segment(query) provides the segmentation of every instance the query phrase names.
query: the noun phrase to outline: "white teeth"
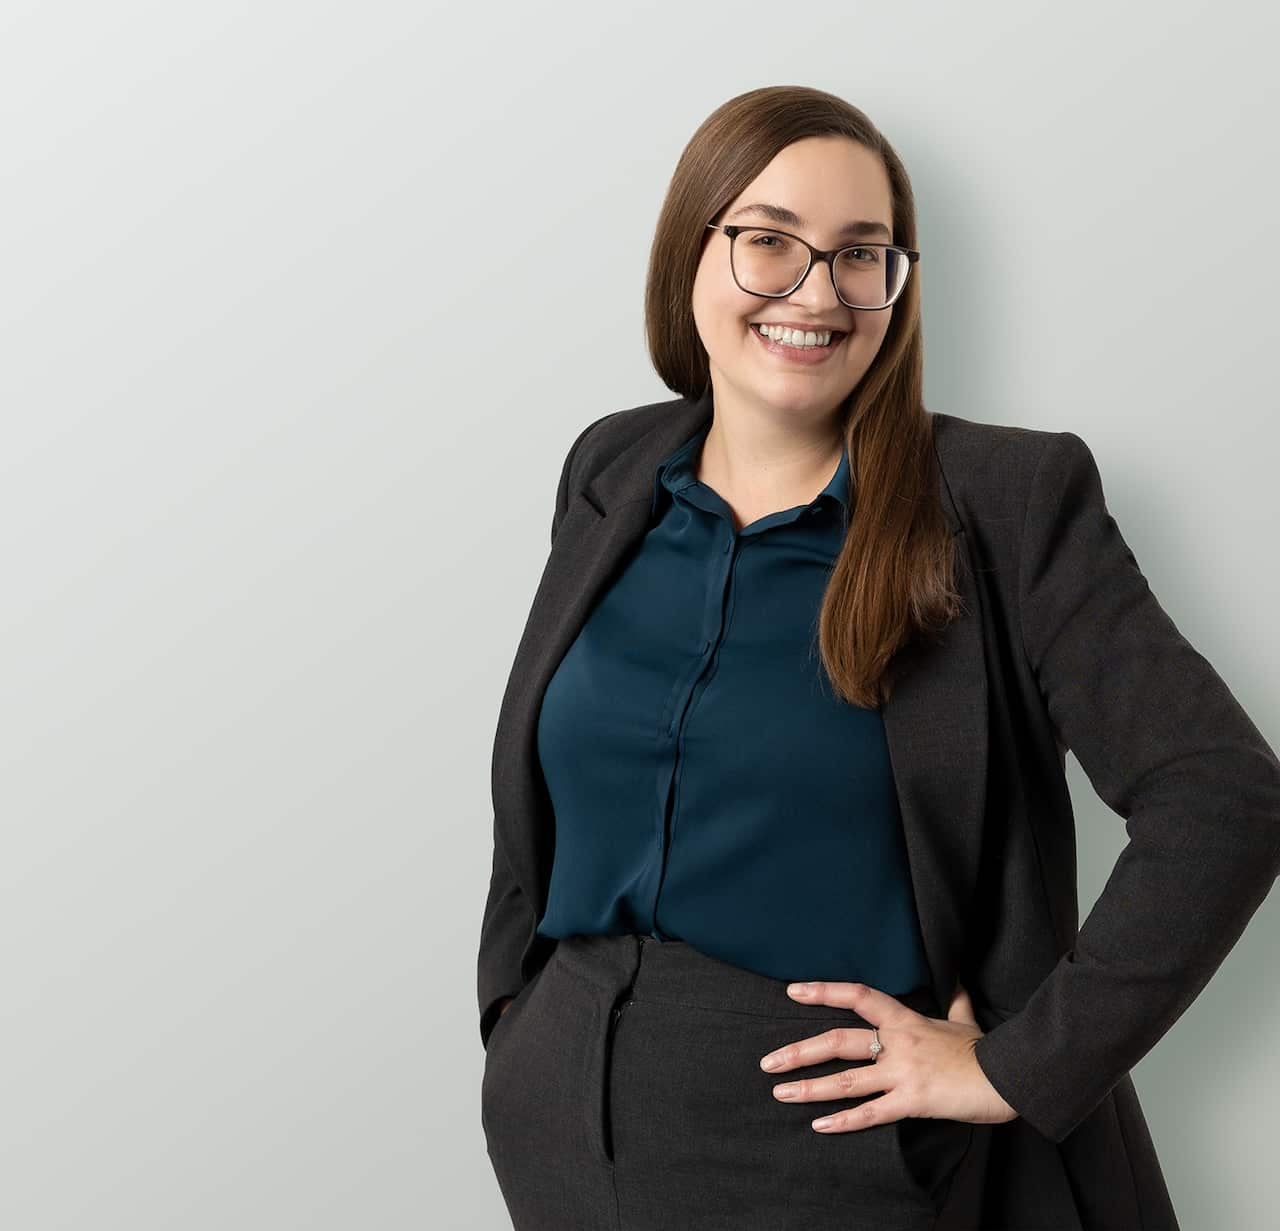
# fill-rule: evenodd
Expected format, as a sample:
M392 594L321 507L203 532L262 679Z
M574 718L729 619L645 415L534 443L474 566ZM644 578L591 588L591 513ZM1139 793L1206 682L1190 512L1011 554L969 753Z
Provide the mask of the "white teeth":
M759 332L772 340L798 348L811 348L817 346L827 346L830 342L834 331L802 332L786 327L777 327L766 325L757 325Z

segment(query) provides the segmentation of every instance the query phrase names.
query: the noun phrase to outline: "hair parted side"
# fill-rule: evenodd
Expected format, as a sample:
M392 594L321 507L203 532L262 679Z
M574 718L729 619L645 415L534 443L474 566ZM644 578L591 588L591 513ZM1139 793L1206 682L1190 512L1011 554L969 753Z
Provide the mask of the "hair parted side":
M841 412L850 463L852 518L822 600L818 629L821 660L837 693L848 703L877 708L892 693L894 656L915 637L935 637L963 608L955 584L958 563L954 540L941 508L932 419L923 404L923 347L920 317L920 279L918 265L894 307L888 331L873 363L846 400ZM707 228L783 148L800 139L817 136L845 136L881 156L891 185L894 242L914 249L917 239L914 197L904 164L864 112L833 94L803 86L771 86L750 91L726 101L701 124L680 155L659 216L650 255L645 291L645 339L656 371L670 390L692 401L706 394L710 383L709 359L698 335L692 309L693 284L703 249L715 232Z

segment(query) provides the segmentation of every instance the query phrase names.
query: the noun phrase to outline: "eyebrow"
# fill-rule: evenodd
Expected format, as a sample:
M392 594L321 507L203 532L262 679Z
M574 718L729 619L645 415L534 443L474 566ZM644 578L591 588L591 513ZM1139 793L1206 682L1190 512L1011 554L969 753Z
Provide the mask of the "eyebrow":
M804 220L789 208L769 203L760 202L741 206L728 217L734 218L747 213L758 213L775 222L799 228L806 227ZM845 224L838 232L839 237L882 235L886 240L891 240L891 231L883 222L864 220L857 220Z

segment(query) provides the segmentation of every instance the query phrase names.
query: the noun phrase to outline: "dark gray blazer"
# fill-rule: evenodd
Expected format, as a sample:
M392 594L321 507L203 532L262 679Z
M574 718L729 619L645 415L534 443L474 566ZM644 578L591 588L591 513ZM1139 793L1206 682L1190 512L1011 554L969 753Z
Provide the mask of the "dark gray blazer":
M1159 604L1109 513L1091 450L1076 434L988 424L934 413L940 503L960 547L962 596L967 610L935 645L919 641L900 653L894 693L882 709L922 930L938 1003L948 1005L958 978L971 994L983 1035L975 1053L990 1082L1021 1116L992 1130L981 1163L989 1228L1177 1228L1177 1222L1129 1071L1178 1019L1220 965L1280 874L1280 762L1210 663L1188 643ZM576 439L560 474L550 551L501 704L493 755L494 855L478 955L479 1028L485 1045L502 997L515 995L548 958L555 942L533 934L546 900L554 841L553 813L536 755L536 723L544 688L617 566L646 530L655 466L711 416L711 401L679 399L614 412L590 424ZM1129 840L1085 925L1078 928L1075 828L1064 767L1069 747L1101 799L1125 821Z

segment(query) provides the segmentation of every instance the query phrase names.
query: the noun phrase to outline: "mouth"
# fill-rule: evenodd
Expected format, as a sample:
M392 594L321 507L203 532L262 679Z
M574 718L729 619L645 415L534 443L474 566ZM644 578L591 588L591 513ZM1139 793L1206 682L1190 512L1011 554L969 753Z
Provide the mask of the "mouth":
M749 322L751 332L763 345L767 351L780 357L798 363L815 363L832 356L849 335L848 331L832 330L829 343L824 346L795 346L769 338L762 333L758 322Z

